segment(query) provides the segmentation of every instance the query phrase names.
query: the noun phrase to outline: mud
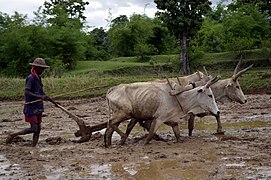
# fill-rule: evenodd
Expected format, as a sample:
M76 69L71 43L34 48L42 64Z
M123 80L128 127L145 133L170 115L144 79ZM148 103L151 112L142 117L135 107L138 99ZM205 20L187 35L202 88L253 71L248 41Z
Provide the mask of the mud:
M25 128L29 125L24 122L22 112L23 102L0 102L0 179L99 179L225 179L271 179L271 95L262 95L247 95L248 103L243 105L235 103L219 105L221 113L221 121L226 135L213 135L216 131L216 122L214 117L195 118L195 129L192 137L188 137L187 124L181 124L181 134L184 141L180 143L175 143L174 135L171 129L166 126L160 126L158 132L167 142L152 140L150 145L145 145L141 138L146 133L137 125L133 130L125 145L118 145L120 138L115 134L110 148L105 148L103 141L103 131L94 132L89 142L79 144L72 142L78 139L74 135L79 126L63 112L49 103L45 103L45 110L39 144L35 147L30 147L32 135L28 135L17 137L11 145L5 145L4 141L8 134ZM61 101L61 105L77 115L85 121L87 125L94 125L107 121L107 107L104 97L65 101ZM122 123L122 130L126 128L127 123Z

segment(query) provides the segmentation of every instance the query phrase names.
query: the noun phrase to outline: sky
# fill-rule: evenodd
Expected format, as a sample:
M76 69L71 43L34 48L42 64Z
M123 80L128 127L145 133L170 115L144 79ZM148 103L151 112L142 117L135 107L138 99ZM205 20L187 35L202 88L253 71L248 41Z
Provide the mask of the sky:
M87 25L93 27L102 27L106 28L108 24L106 20L109 16L109 10L113 19L122 15L126 15L128 18L135 13L138 14L144 14L149 17L153 18L157 10L156 5L153 0L88 0L89 4L86 8L84 14L87 18ZM2 13L6 13L12 16L16 10L20 14L26 15L30 19L34 18L33 12L38 10L41 5L42 7L45 0L0 0L0 10ZM214 6L220 0L212 0Z

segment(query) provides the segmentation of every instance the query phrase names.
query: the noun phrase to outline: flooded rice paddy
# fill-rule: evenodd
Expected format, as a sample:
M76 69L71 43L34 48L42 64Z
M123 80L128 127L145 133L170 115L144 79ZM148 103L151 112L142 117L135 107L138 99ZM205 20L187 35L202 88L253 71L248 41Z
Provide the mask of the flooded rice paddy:
M120 139L118 135L114 134L111 148L104 148L103 137L104 130L94 132L89 142L78 144L71 141L77 139L73 134L78 128L75 122L60 110L47 103L42 125L42 130L39 143L35 148L31 147L31 135L26 135L16 139L11 145L5 145L4 141L8 134L25 128L29 125L24 122L21 111L23 102L0 102L0 179L46 179L50 180L61 179L147 179L187 179L191 180L204 179L271 179L271 95L248 95L248 103L243 105L235 103L225 104L219 104L224 135L213 135L216 131L216 120L212 117L196 118L193 136L188 136L187 124L180 124L183 143L176 143L172 130L167 126L160 126L158 133L166 142L152 140L150 145L144 145L144 139L140 140L146 133L142 128L136 125L124 146L118 144ZM92 125L107 121L107 108L104 98L85 99L61 102L63 106L84 119L88 125ZM122 130L125 130L127 123L122 123Z

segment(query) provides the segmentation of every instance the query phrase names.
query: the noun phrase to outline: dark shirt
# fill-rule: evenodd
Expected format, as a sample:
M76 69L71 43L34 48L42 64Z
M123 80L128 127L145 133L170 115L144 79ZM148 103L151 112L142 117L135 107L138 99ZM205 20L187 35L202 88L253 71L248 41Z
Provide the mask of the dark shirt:
M43 89L43 85L41 79L34 76L34 75L31 74L27 77L26 82L25 90L27 90L35 94L42 95L44 95ZM28 104L24 105L23 113L29 116L33 115L38 114L44 111L44 108L43 101L38 101L38 102L30 104ZM25 102L30 102L38 99L38 98L31 96L29 96L25 95Z

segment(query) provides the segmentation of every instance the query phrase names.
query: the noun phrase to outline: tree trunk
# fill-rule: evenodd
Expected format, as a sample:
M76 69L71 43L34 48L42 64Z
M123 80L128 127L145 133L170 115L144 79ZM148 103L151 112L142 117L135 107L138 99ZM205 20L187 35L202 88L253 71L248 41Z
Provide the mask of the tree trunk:
M180 43L180 50L181 48L180 57L180 62L182 66L183 67L179 70L183 73L181 74L189 74L191 73L189 64L188 55L188 48L187 33L183 32L182 32L179 37Z

